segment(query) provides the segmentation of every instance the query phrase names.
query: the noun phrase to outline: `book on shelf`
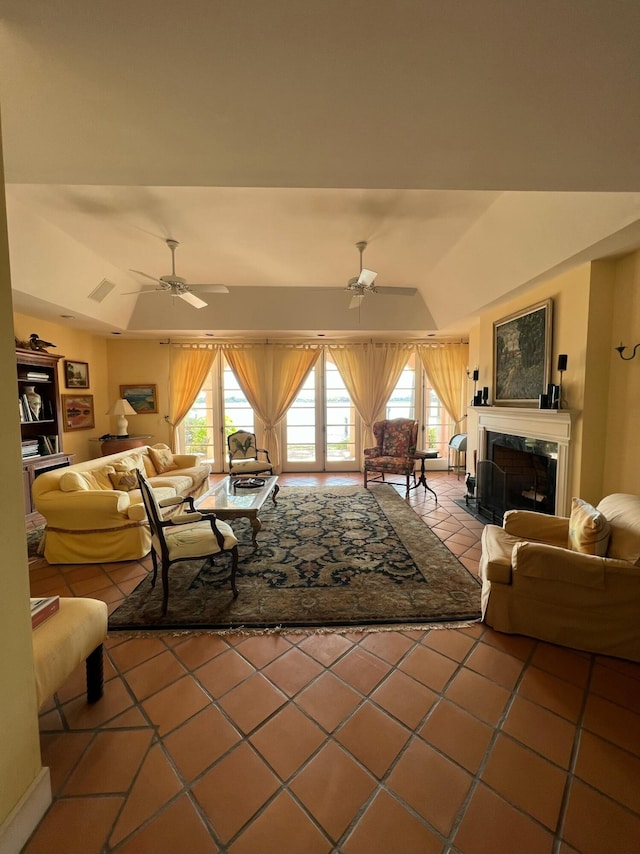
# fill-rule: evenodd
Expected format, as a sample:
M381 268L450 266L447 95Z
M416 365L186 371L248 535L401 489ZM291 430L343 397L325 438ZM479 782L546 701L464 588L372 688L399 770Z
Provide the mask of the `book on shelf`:
M48 381L50 378L48 374L44 372L39 372L29 371L26 375L26 380L41 381Z
M56 596L40 598L30 598L31 610L32 630L41 624L47 619L55 614L59 609L59 601L60 597L57 594Z

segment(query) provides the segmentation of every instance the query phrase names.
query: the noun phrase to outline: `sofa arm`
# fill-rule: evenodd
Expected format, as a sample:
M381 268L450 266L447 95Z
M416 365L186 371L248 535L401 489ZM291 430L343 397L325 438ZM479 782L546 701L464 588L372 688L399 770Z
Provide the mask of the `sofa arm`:
M520 542L514 546L512 556L512 584L517 585L517 576L542 579L548 581L561 582L578 586L605 590L605 579L607 571L613 569L630 569L628 562L581 553L550 545L531 542Z
M179 469L196 467L202 464L201 459L202 455L195 454L191 455L183 454L173 454L173 461ZM171 474L171 470L166 473Z
M569 518L540 513L532 511L510 510L504 514L503 527L506 532L516 537L528 540L534 540L560 547L567 548L569 532Z
M127 492L115 490L85 490L74 492L51 491L43 494L36 499L35 504L37 511L45 518L48 527L69 530L80 530L103 529L122 524L128 520L128 511L130 504L130 498Z

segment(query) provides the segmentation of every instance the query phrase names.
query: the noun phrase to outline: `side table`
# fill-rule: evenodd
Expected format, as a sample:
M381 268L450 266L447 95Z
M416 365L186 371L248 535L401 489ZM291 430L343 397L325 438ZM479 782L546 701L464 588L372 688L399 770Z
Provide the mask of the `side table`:
M421 466L419 478L416 480L414 470L414 485L409 489L414 489L421 485L427 490L431 492L437 504L438 500L436 492L428 485L426 478L425 463L425 459L436 459L440 456L437 450L423 450L421 451L415 451L412 455L415 460L420 460Z
M147 440L153 438L151 434L147 435L111 436L107 438L102 438L90 439L91 442L101 442L101 455L104 456L135 448L144 446L148 443Z

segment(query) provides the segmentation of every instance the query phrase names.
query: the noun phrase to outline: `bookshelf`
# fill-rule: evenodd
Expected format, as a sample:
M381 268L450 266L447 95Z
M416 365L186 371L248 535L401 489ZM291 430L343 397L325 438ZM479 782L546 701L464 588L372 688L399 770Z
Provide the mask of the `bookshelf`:
M20 420L25 512L27 520L38 515L32 503L31 490L33 482L38 475L49 469L70 465L74 455L65 454L62 445L62 417L58 378L58 362L63 357L44 352L17 348L16 352L18 399L18 409ZM33 410L29 405L27 388L32 386L41 400L41 405Z

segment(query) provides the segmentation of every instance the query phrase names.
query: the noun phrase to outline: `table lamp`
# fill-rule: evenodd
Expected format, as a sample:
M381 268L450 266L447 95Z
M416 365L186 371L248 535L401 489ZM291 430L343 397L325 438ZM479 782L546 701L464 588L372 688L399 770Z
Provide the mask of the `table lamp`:
M137 413L126 399L118 399L111 407L106 414L118 416L117 429L117 436L120 438L124 438L128 436L128 424L126 416L137 415Z

